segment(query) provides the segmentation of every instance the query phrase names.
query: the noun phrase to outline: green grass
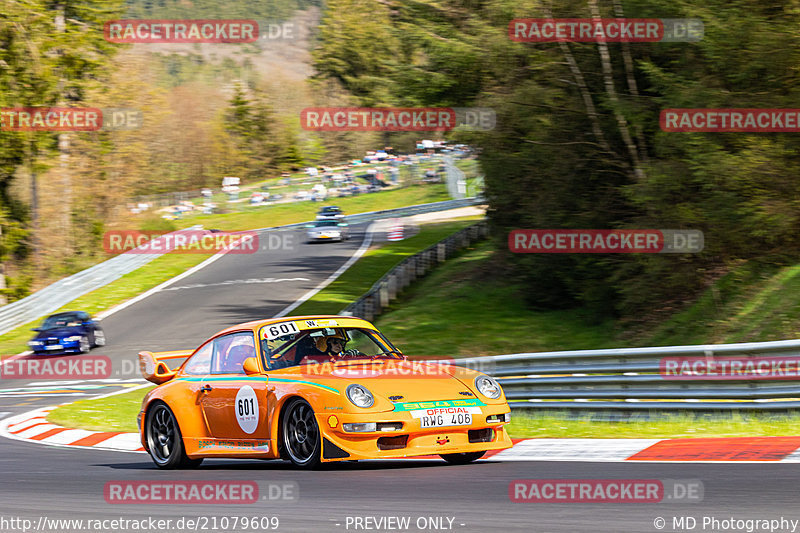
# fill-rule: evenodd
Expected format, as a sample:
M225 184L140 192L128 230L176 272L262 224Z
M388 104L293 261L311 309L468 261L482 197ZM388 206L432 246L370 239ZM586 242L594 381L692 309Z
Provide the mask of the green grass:
M434 271L421 281L413 285L376 320L376 325L404 352L410 354L460 357L551 350L613 347L617 345L612 329L608 324L590 325L583 320L581 312L574 310L539 312L526 309L520 296L521 287L509 281L502 270L498 270L491 260L492 249L489 242L481 242Z
M780 267L753 262L740 265L718 280L687 308L655 327L654 333L642 342L651 345L752 342L800 338L800 301L797 297L800 292L800 265Z
M336 314L349 304L367 292L377 280L405 258L419 252L463 228L475 223L480 217L465 217L459 220L421 225L419 233L402 241L390 242L370 250L336 280L299 307L292 313L299 316L317 314Z
M747 415L734 413L727 417L717 415L713 417L697 417L692 414L679 414L649 419L642 417L633 417L623 421L607 421L597 420L589 415L571 416L563 412L529 412L524 413L514 412L509 427L510 434L515 438L687 438L714 437L793 436L798 435L800 424L800 414L776 415Z
M672 438L786 436L797 435L800 424L800 414L764 416L733 413L730 417L696 417L692 414L667 416L648 420L642 417L633 417L625 421L611 422L594 419L591 415L572 416L564 412L532 412L522 413L514 411L508 433L514 438ZM136 417L140 409L143 397L152 387L148 387L98 400L83 400L57 408L46 417L49 422L67 427L98 431L112 431L137 432Z
M143 267L125 275L113 282L76 299L54 312L79 309L94 314L124 302L180 274L211 256L204 254L167 254L156 259ZM0 353L4 358L28 349L26 342L32 338L33 334L30 329L41 324L41 318L16 328L0 336Z
M154 387L147 387L105 398L90 400L82 400L59 407L51 412L47 417L48 422L67 427L95 431L107 431L138 432L136 420L145 394Z
M442 201L450 199L443 184L426 184L407 187L393 190L350 197L329 199L324 202L297 202L267 206L246 206L240 211L231 213L191 216L174 221L177 226L183 228L201 223L205 228L214 228L229 231L235 231L282 225L313 220L320 207L324 205L338 205L348 214L352 214L389 209L425 203Z

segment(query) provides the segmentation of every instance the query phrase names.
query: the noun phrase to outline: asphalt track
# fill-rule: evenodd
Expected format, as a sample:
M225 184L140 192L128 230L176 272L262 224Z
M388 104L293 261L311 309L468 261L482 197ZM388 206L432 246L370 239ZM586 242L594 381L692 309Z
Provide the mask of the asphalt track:
M11 519L30 519L36 527L42 517L102 520L150 518L177 521L183 517L279 517L278 531L550 531L625 532L682 531L673 527L673 517L692 516L698 521L692 531L745 531L728 527L704 527L703 517L776 520L800 518L797 492L800 464L693 464L574 462L494 462L489 460L466 466L448 466L437 460L408 460L341 463L313 473L298 471L279 461L206 461L198 471L157 471L147 455L86 449L65 449L0 439L0 531L19 532L22 524ZM341 244L301 245L301 233L293 231L295 247L262 250L253 255L228 255L174 285L108 317L102 322L111 343L105 350L92 352L110 356L119 369L124 361L133 362L139 349L166 350L195 347L198 342L230 324L274 315L337 270L362 243L364 227L355 227L352 240ZM516 479L557 479L607 478L612 479L696 479L704 483L704 501L688 504L669 503L512 503L508 486ZM108 504L103 494L107 482L125 480L150 481L202 480L256 480L263 495L269 494L269 484L297 483L297 500L264 500L245 505L190 505ZM4 379L0 384L0 418L42 406L73 400L65 394L92 395L118 390L122 383L107 383L97 390L78 389L74 392L15 395L1 391L32 389L36 382ZM378 527L376 521L363 522L368 517L378 520L393 517L410 517L409 527ZM422 523L429 517L445 517L440 526ZM81 382L50 384L65 391ZM653 524L660 517L667 521L663 530ZM265 531L261 529L226 529L230 531ZM38 531L72 531L63 527ZM120 375L118 379L133 379L136 375ZM209 521L203 531L215 531ZM363 527L353 527L358 517ZM167 531L187 531L173 526Z

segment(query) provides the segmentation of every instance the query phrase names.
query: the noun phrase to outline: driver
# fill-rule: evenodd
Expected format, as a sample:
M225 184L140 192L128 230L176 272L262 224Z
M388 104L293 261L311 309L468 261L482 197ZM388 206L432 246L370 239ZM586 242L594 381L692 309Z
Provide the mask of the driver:
M337 357L357 356L360 353L355 349L345 350L345 347L348 341L344 334L338 331L332 335L322 336L315 339L315 345L318 350L326 355Z

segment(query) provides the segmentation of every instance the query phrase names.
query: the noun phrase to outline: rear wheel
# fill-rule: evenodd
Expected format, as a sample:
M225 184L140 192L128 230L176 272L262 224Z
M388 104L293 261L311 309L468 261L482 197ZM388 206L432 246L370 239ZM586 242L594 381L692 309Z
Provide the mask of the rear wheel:
M440 457L446 461L451 464L455 464L459 465L473 462L479 459L485 455L486 451L480 451L478 452L455 453L449 454L441 454Z
M166 404L158 403L148 410L146 421L146 437L148 451L155 464L161 469L192 468L199 466L204 459L191 459L186 456L180 431L175 416Z
M283 447L289 460L298 468L311 469L317 467L321 462L321 434L312 408L306 401L298 399L293 401L287 408L283 417L282 431Z

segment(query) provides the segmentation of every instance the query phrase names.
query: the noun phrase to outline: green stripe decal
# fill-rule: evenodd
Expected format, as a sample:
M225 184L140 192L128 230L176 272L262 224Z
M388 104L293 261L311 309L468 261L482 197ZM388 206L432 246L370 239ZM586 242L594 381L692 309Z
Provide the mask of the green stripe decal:
M322 388L341 395L340 391L334 388L308 381L290 379L280 378L270 378L270 382L295 383L300 383L308 385Z
M456 400L434 401L401 403L395 404L394 411L410 411L414 410L451 407L462 407L485 406L485 404L476 398L474 399Z
M263 376L208 376L204 377L181 377L175 381L188 381L192 382L213 381L265 381ZM334 388L309 381L281 378L277 378L269 377L268 382L283 383L298 383L321 388L341 395L340 391Z

